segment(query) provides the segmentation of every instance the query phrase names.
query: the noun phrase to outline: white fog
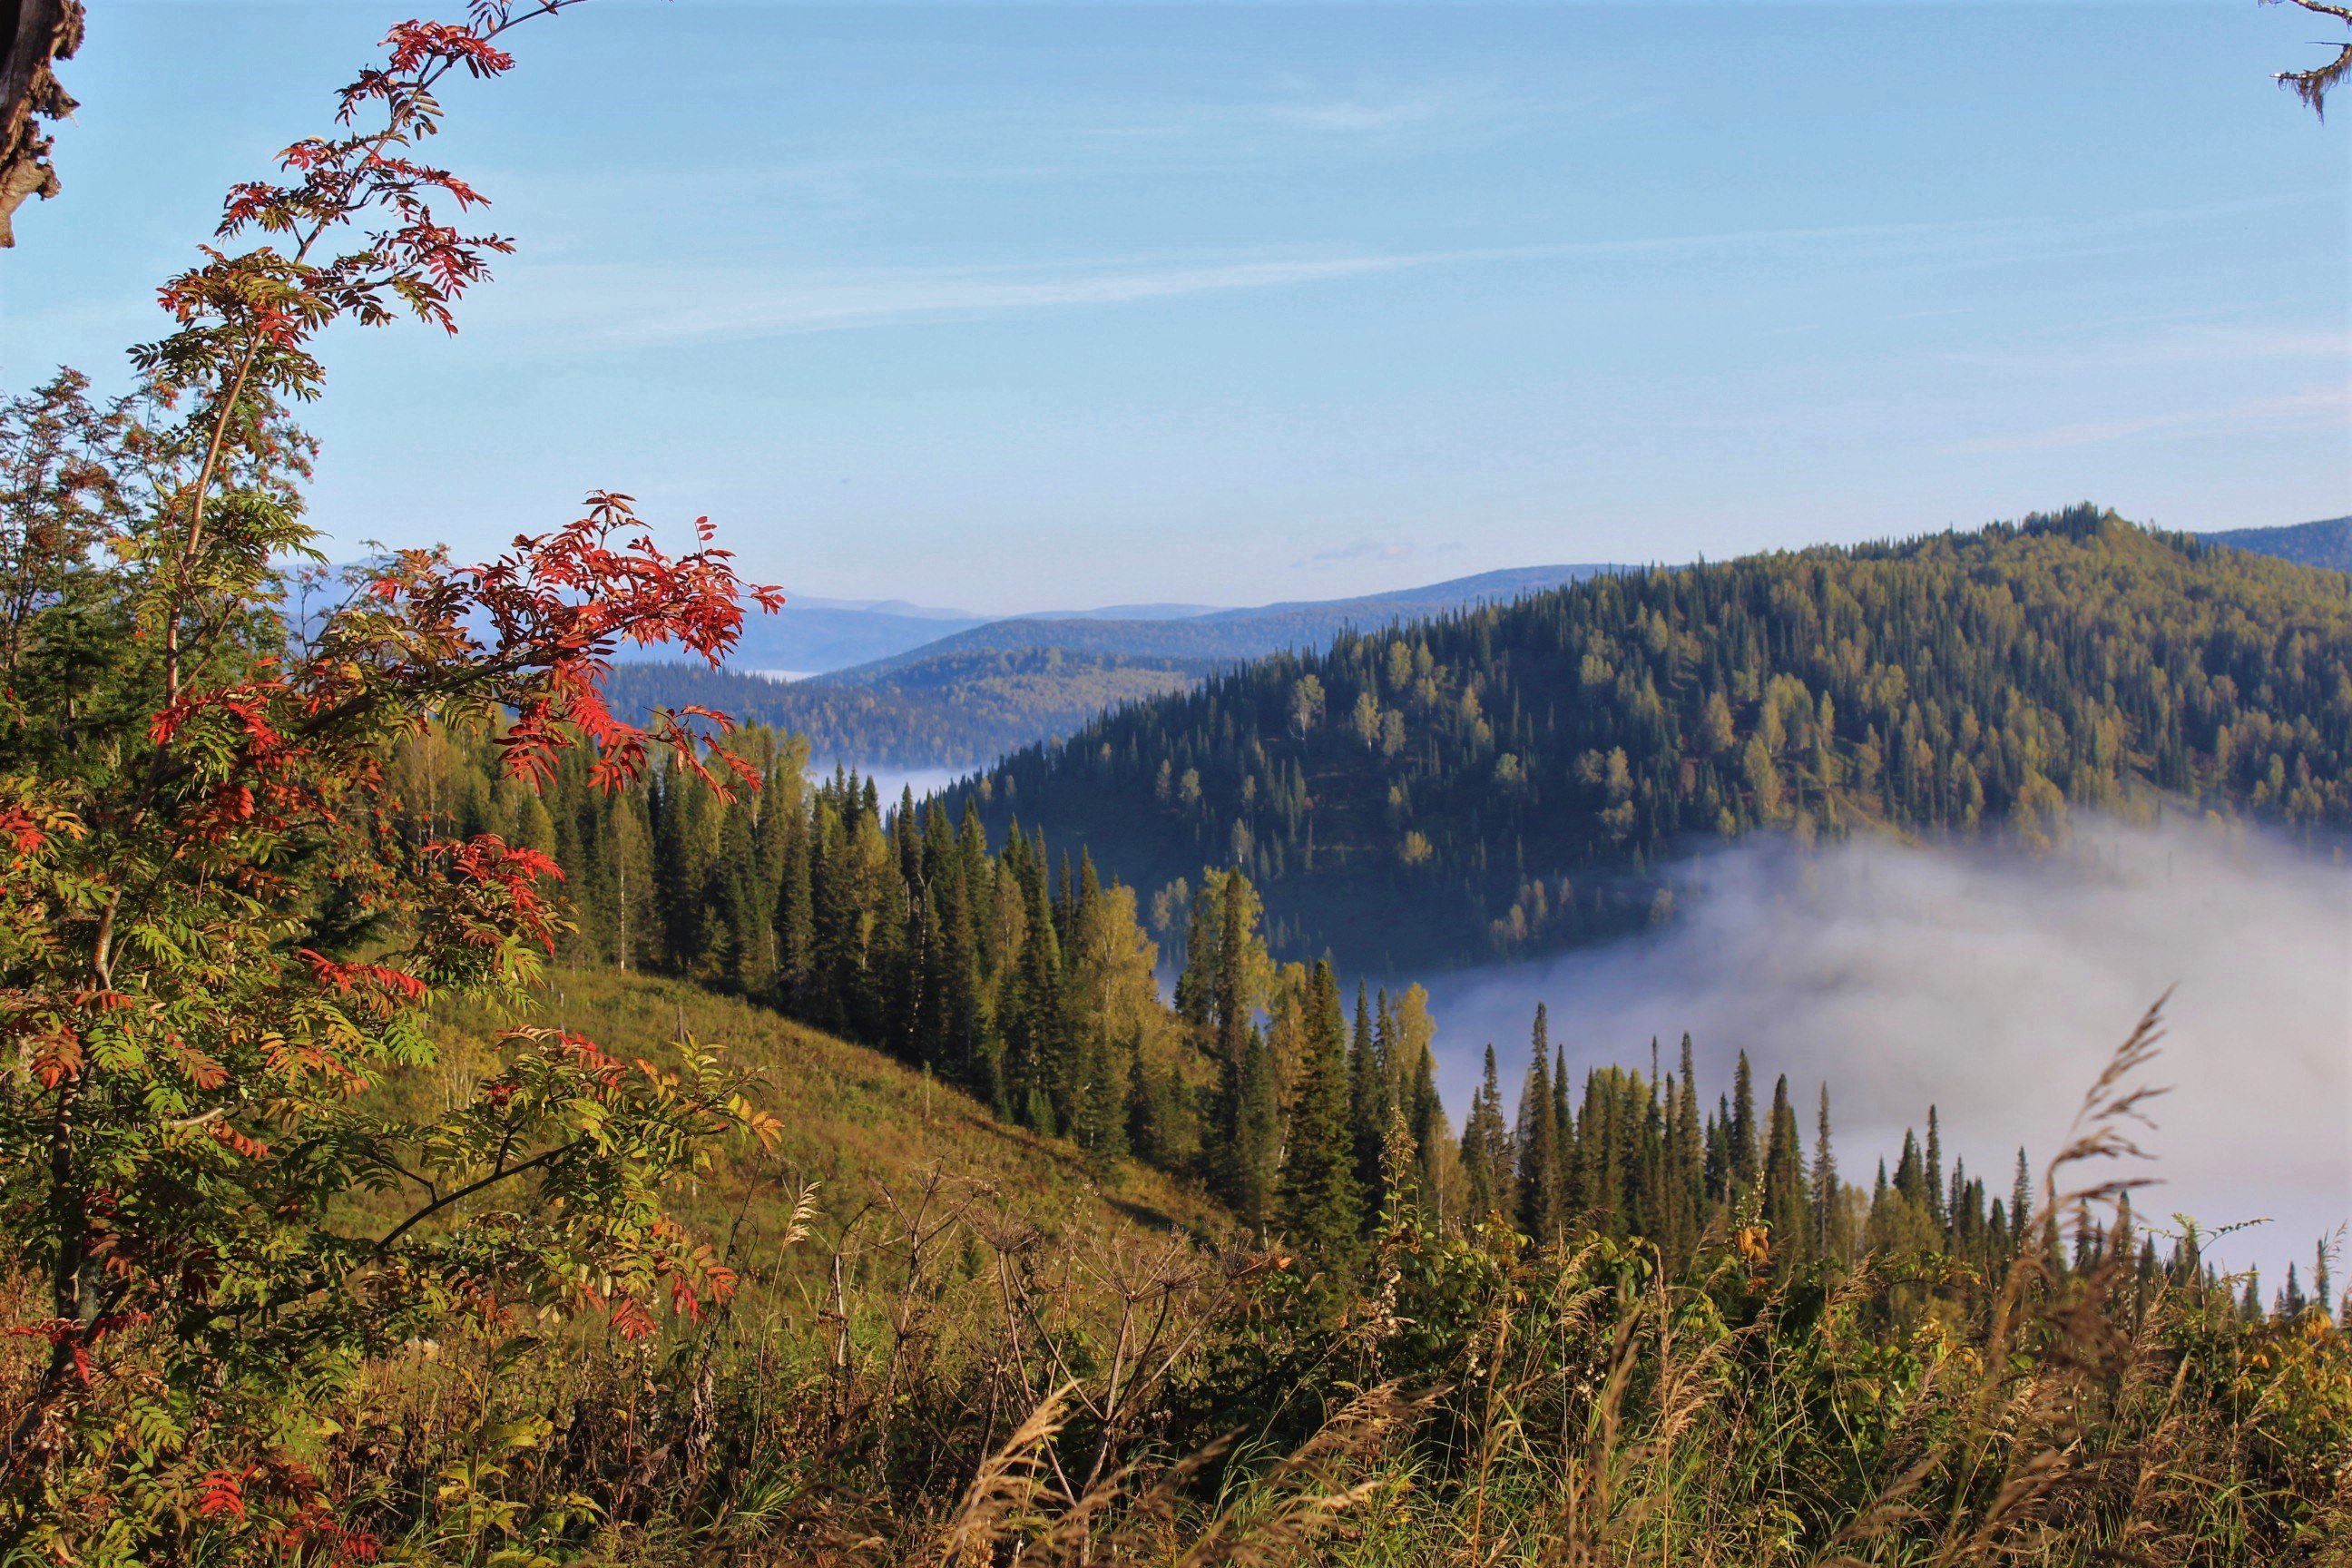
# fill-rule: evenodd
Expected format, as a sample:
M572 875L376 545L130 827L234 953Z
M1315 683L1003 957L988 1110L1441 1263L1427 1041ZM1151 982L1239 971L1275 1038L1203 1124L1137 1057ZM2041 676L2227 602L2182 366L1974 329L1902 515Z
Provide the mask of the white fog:
M1938 1105L1946 1149L2005 1193L2021 1142L2036 1163L2060 1142L2084 1089L2148 1004L2174 986L2154 1080L2173 1089L2154 1105L2158 1187L2138 1196L2144 1219L2189 1212L2206 1227L2268 1217L2217 1249L2229 1266L2260 1265L2267 1294L2292 1258L2307 1269L2315 1240L2352 1218L2352 879L2339 849L2315 853L2249 830L2175 817L2152 829L2079 818L2067 846L2051 857L1859 842L1805 854L1765 841L1707 856L1686 868L1675 920L1651 933L1560 956L1459 973L1431 983L1446 1105L1456 1120L1470 1100L1485 1042L1496 1044L1508 1100L1527 1069L1529 1016L1540 999L1580 1081L1582 1065L1646 1061L1654 1034L1670 1063L1685 1029L1694 1037L1704 1089L1727 1089L1736 1052L1749 1051L1761 1100L1785 1071L1809 1133L1817 1083L1831 1080L1835 1139L1846 1179L1868 1183L1876 1159Z

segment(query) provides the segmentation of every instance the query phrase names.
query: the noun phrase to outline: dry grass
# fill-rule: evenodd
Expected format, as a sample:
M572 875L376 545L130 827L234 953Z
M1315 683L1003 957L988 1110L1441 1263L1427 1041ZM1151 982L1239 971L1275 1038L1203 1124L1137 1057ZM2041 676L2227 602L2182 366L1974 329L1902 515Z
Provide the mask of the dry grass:
M1396 1226L1381 1238L1361 1295L1339 1303L1267 1255L1219 1249L1214 1208L1148 1173L1102 1178L1066 1150L993 1124L979 1108L873 1055L673 987L601 976L568 982L558 1016L624 1046L679 1025L767 1060L788 1140L782 1158L717 1172L695 1202L744 1282L727 1311L633 1345L578 1325L461 1329L374 1365L310 1457L394 1560L451 1564L1097 1565L1601 1568L1605 1565L2314 1564L2352 1563L2352 1347L2324 1323L2250 1324L2195 1275L2144 1290L2119 1265L2069 1271L2032 1247L1990 1280L1936 1259L1889 1258L1775 1283L1718 1236L1692 1271L1669 1277L1649 1247L1596 1238L1541 1255ZM2151 1012L2096 1085L2042 1201L2049 1215L2123 1196L2158 1027Z

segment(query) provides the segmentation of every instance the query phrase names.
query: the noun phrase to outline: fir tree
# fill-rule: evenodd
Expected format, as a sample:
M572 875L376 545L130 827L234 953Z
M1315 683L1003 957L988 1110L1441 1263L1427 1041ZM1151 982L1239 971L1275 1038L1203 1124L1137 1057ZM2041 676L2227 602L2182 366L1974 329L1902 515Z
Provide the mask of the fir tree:
M1273 1056L1262 1032L1253 1025L1246 1028L1241 1048L1230 1143L1219 1152L1220 1189L1238 1218L1262 1234L1274 1218L1284 1137L1278 1080Z
M1767 1146L1764 1165L1764 1219L1771 1230L1776 1258L1784 1270L1809 1257L1813 1229L1800 1124L1790 1097L1785 1074L1777 1079L1768 1122Z
M1832 1140L1829 1089L1825 1080L1819 1088L1814 1150L1811 1175L1811 1201L1813 1244L1817 1256L1835 1256L1841 1239L1835 1233L1840 1188Z
M1346 1062L1349 1090L1349 1123L1352 1130L1355 1186L1363 1196L1366 1224L1376 1218L1380 1204L1386 1199L1385 1163L1387 1136L1392 1113L1399 1106L1391 1091L1389 1065L1380 1056L1366 987L1360 983Z
M1355 1138L1349 1121L1350 1090L1345 1026L1336 976L1328 962L1318 962L1310 975L1306 1013L1307 1055L1301 1064L1296 1110L1286 1132L1280 1208L1285 1232L1293 1244L1337 1268L1353 1255L1364 1217L1356 1176Z
M1931 1218L1941 1227L1949 1225L1945 1186L1943 1156L1937 1109L1931 1103L1927 1117L1927 1132L1925 1151L1924 1203Z
M2017 1154L2009 1214L2009 1221L2013 1247L2021 1247L2028 1235L2030 1220L2034 1212L2033 1192L2026 1152L2021 1146Z
M1517 1205L1517 1222L1520 1230L1539 1245L1559 1239L1561 1228L1557 1205L1559 1186L1555 1102L1550 1077L1550 1052L1546 1008L1538 1003L1533 1022L1531 1059L1520 1098L1518 1121L1516 1136Z
M1743 1191L1755 1184L1759 1173L1759 1152L1751 1068L1744 1048L1738 1055L1728 1125L1731 1181L1736 1188Z
M1486 1047L1483 1081L1473 1100L1463 1136L1462 1157L1468 1187L1469 1215L1465 1216L1466 1224L1481 1224L1495 1215L1517 1212L1510 1173L1513 1160L1507 1127L1504 1119L1495 1051L1491 1043Z

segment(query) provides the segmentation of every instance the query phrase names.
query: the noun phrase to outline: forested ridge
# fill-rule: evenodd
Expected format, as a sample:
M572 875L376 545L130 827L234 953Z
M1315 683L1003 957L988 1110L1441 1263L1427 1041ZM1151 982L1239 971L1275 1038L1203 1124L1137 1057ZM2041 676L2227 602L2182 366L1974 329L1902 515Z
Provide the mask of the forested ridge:
M843 772L807 778L802 742L760 730L738 738L761 788L723 792L679 766L605 793L572 757L541 790L499 776L496 734L433 733L410 744L392 774L404 831L416 837L488 835L549 856L562 869L569 918L558 952L571 967L632 970L690 980L883 1051L971 1095L1003 1121L1068 1143L1104 1170L1129 1158L1201 1184L1246 1229L1344 1272L1401 1205L1438 1233L1468 1237L1492 1224L1541 1243L1592 1235L1654 1245L1679 1268L1709 1234L1750 1224L1771 1235L1779 1271L1880 1250L1937 1251L1990 1271L2025 1242L2034 1190L2022 1152L2007 1185L1947 1157L1934 1111L1866 1186L1841 1173L1832 1134L1832 1084L1763 1087L1743 1052L1729 1084L1701 1086L1687 1036L1673 1058L1585 1068L1579 1082L1538 1006L1523 1064L1505 1068L1489 1045L1484 1083L1456 1127L1435 1089L1435 1023L1421 987L1347 989L1330 961L1280 963L1268 947L1258 891L1239 870L1211 871L1184 908L1178 979L1166 998L1133 891L1020 829L992 845L973 802L951 823L939 799L884 810L871 782ZM2145 1237L2084 1215L2038 1241L2080 1266L2126 1246L2135 1269L2198 1268L2193 1248L2164 1264Z
M746 645L723 670L676 662L620 664L607 684L614 701L629 711L696 703L805 736L814 758L869 768L979 769L1014 749L1066 736L1108 707L1192 687L1210 673L1280 650L1320 648L1344 630L1368 628L1511 596L1609 569L1591 565L1557 565L1500 571L1387 594L1171 616L1021 616L950 630L919 647L787 684L739 671L765 655L751 650L796 644L793 617L812 613L797 607L748 625Z
M1067 733L1108 707L1190 687L1219 666L1216 661L1042 647L1013 649L972 648L933 655L872 680L816 679L787 682L682 663L635 662L616 665L606 680L613 700L629 712L692 704L717 709L749 722L768 723L803 736L816 758L855 759L862 767L978 769L1009 750Z
M1807 840L1877 826L1933 835L1995 832L2032 847L2061 832L2070 807L2132 812L2156 797L2242 809L2296 829L2352 820L2352 585L2344 577L2147 530L2087 505L1970 532L1613 575L1381 634L1341 637L1326 653L1272 657L1176 694L1112 710L1066 741L1025 749L958 792L992 822L1037 821L1178 909L1202 864L1237 865L1264 890L1281 949L1407 968L1570 940L1656 919L1670 904L1660 868L1692 843L1776 828Z
M2203 532L2199 537L2207 542L2313 566L2352 572L2352 515L2299 524Z
M2130 1206L2161 1003L2122 1036L2061 1147L1979 1175L1949 1156L1933 1107L1868 1180L1830 1124L1841 1082L1795 1087L1747 1061L1703 1085L1689 1041L1573 1078L1543 1010L1488 1068L1457 1134L1434 1089L1426 995L1283 952L1253 876L1316 875L1313 780L1396 787L1402 867L1445 868L1569 764L1615 857L1654 865L1679 808L1814 834L1878 815L2050 833L2057 792L2149 782L2306 824L2341 818L2342 599L2084 515L1957 542L1928 574L1864 551L1643 577L1242 671L1212 689L1198 763L1129 766L1190 880L1139 900L1070 832L1015 821L1016 780L887 811L871 780L808 767L806 737L607 700L617 652L667 647L716 669L782 590L740 576L708 519L673 552L615 491L469 565L423 545L334 574L303 507L316 444L292 416L322 391L330 330L413 316L441 330L511 241L457 226L482 193L420 158L455 102L514 69L513 35L575 0L473 0L461 22L399 22L270 175L235 185L119 398L69 370L0 403L0 1563L133 1568L937 1565L1451 1568L1472 1563L2340 1564L2352 1548L2352 1305L2336 1312L2329 1244L2273 1296L2219 1268L2192 1220L2152 1235Z

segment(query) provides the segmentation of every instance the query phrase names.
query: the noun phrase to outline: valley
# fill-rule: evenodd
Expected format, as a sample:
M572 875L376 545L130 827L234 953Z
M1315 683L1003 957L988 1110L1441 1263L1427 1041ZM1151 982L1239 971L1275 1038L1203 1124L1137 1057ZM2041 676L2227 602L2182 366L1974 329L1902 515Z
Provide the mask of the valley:
M2111 15L2077 6L687 6L475 0L400 22L339 6L21 0L0 39L0 245L13 378L0 405L0 1568L2345 1568L2352 1554L2352 469L2343 128L2319 112L2352 76L2333 0Z

